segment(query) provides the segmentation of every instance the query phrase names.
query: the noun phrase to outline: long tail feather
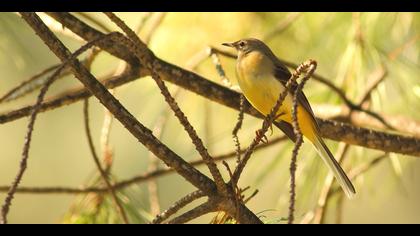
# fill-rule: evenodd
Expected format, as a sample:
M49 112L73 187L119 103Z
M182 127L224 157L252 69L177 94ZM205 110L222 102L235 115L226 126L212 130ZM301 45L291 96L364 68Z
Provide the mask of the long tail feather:
M354 187L349 179L346 174L335 159L334 157L328 148L325 144L321 137L317 136L316 137L313 141L313 144L321 157L333 173L348 198L353 198L356 192Z

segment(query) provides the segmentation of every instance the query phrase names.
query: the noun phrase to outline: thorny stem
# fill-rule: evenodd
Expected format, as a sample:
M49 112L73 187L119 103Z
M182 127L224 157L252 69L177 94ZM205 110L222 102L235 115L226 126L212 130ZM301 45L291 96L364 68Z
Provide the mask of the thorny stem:
M192 220L201 216L208 213L216 211L218 209L215 207L216 203L215 205L211 200L208 201L177 217L173 219L168 222L170 224L182 224Z
M171 216L177 213L179 210L195 200L205 196L205 195L202 191L198 190L187 195L176 202L173 205L163 212L155 217L155 219L153 219L151 223L154 224L160 224Z
M244 117L244 105L245 99L244 95L241 95L240 98L240 104L238 117L237 122L232 132L233 140L236 148L237 160L236 160L238 165L239 164L241 160L241 146L239 140L238 133L242 126L243 121Z
M292 123L296 137L296 140L294 148L292 152L292 156L290 166L290 196L289 205L288 224L292 224L294 220L295 200L296 192L295 188L296 186L295 179L296 165L297 157L299 149L303 142L303 138L301 130L298 122L298 118L297 114L298 110L298 101L297 97L302 90L306 82L311 76L314 72L317 66L317 62L313 60L309 60L298 67L296 71L292 77L299 77L302 71L307 71L306 75L305 75L300 84L299 84L294 92L293 100L292 115Z

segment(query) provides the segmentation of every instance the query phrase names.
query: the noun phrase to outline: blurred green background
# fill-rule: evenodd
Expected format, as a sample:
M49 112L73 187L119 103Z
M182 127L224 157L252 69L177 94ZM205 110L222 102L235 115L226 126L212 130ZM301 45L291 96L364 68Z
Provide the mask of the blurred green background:
M146 24L140 32L140 37L145 37L156 22L162 20L151 37L149 45L157 56L174 64L184 67L193 56L209 45L219 47L221 43L234 41L246 37L263 38L278 57L298 64L310 58L318 60L317 72L345 90L347 95L355 101L366 89L368 76L383 63L389 74L372 95L371 109L391 115L399 115L420 121L420 13L167 13L160 20L158 14L136 13L116 13L134 29L144 20ZM82 101L74 104L40 114L35 126L28 167L20 186L85 186L97 177L96 169L89 151L83 126ZM416 157L395 155L386 159L354 181L358 194L354 200L343 202L343 223L420 223L420 163ZM250 186L247 195L258 188L259 192L249 203L249 207L268 223L282 223L287 214L289 194L289 163L292 145L287 141L255 153L245 170L240 183L242 187ZM16 13L0 13L0 96L36 73L59 61ZM88 211L94 201L91 196L58 194L16 194L9 216L9 223L114 222L119 222L111 201L107 198L96 220ZM181 89L177 101L213 155L223 154L234 150L231 132L236 122L237 112ZM153 128L160 114L168 108L155 83L149 78L143 78L115 89L117 98L147 127ZM306 142L298 158L296 221L301 221L306 213L314 210L328 170ZM149 165L149 152L116 121L112 125L110 141L113 152L112 174L116 180L123 180L145 172ZM26 118L0 125L0 186L10 185L18 170L27 122ZM120 193L133 223L150 221L149 197L146 182L131 187ZM162 141L186 160L198 160L199 156L176 118L170 115L162 135ZM195 189L177 175L172 174L157 179L160 207L164 210L181 197ZM313 80L305 86L305 93L312 104L341 105L341 100L325 86ZM352 146L343 167L348 170L372 160L382 152ZM90 101L91 127L96 147L100 149L100 135L105 110L93 97ZM100 77L113 71L120 65L118 60L105 53L100 53L92 68L94 74ZM261 121L245 115L244 125L239 134L243 148L254 138L254 131L261 126ZM81 85L74 77L68 76L54 84L46 96L51 96ZM50 18L42 17L52 27L56 26L56 33L70 49L75 50L84 43L65 33ZM36 92L18 100L0 104L1 113L35 102ZM210 59L199 65L196 72L220 84L220 79ZM228 76L235 85L234 61L223 57L221 61ZM106 17L99 13L86 13L112 30L118 30ZM335 223L337 194L328 208L326 222ZM266 39L269 33L289 19L290 26ZM192 221L196 223L208 223L214 214L210 214ZM74 14L95 27L99 27L84 15ZM335 154L339 143L327 141ZM276 129L269 140L282 134ZM0 202L4 199L6 193L0 193ZM173 92L176 86L168 85ZM225 167L219 165L226 175ZM235 161L229 161L232 168ZM199 169L207 173L206 168Z

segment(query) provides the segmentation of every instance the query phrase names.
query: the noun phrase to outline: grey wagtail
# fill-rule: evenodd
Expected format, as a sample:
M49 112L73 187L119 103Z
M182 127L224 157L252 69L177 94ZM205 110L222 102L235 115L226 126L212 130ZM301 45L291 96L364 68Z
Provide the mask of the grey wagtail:
M231 43L223 43L222 45L235 48L238 52L236 71L239 86L247 99L252 105L255 108L264 115L268 115L278 99L281 92L285 90L285 85L291 76L291 74L284 64L277 58L267 45L258 39L248 38ZM320 135L319 128L313 112L307 99L302 91L297 96L298 102L297 119L303 135L311 142L324 161L331 170L345 193L350 199L355 193L355 189L349 179L324 142ZM293 140L296 138L293 132L291 111L292 107L292 92L290 91L283 102L278 112L279 117L277 118L278 126L287 136Z

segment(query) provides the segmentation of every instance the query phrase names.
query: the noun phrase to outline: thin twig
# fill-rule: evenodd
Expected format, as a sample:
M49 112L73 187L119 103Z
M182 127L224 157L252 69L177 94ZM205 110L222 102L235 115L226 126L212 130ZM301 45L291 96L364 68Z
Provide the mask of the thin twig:
M144 27L145 27L146 23L150 18L152 16L152 12L147 12L143 13L136 28L135 33L138 34L139 34Z
M158 188L156 179L151 179L148 183L149 198L150 204L150 211L152 215L156 215L160 213L160 208L158 192ZM158 139L161 139L163 135L163 130L164 132L169 116L169 110L165 109L161 113L157 119L153 129L153 132ZM153 172L157 170L158 170L158 164L159 166L158 160L155 155L151 152L149 152L149 161L148 172ZM178 95L180 90L178 88L176 92L175 91L174 98Z
M349 109L366 113L368 115L376 119L381 122L385 126L390 129L395 129L380 115L370 110L365 109L361 106L356 104L349 99L345 94L343 90L339 88L331 82L331 81L324 77L315 73L312 76L314 80L315 80L327 86L328 87L337 94ZM297 65L294 63L282 60L281 60L285 65L292 68L296 68Z
M94 24L106 33L111 33L112 31L111 29L100 20L87 13L83 12L77 12L76 14L80 15L81 16L89 21Z
M179 216L173 219L168 222L170 224L182 224L192 220L208 213L213 212L217 210L215 206L211 201L208 201Z
M4 95L0 98L0 103L11 101L21 97L44 85L46 80L45 78L43 78L45 75L55 70L60 67L60 64L56 65L54 65L49 67L35 75L31 77L9 91ZM49 77L46 78L48 79Z
M218 74L221 78L222 79L222 83L227 87L232 87L232 85L230 81L227 77L225 72L221 64L220 59L217 53L215 53L215 51L211 49L212 50L208 50L212 59L212 61L216 68L216 70Z
M27 167L27 161L29 157L29 152L33 129L40 105L49 87L60 72L63 67L61 67L49 78L41 89L36 102L34 108L31 113L30 120L28 124L26 133L24 146L23 148L22 155L18 172L9 190L2 206L1 213L1 217L0 224L7 224L7 217L14 195L19 184Z
M238 135L239 130L241 129L244 117L244 107L245 97L242 95L241 94L240 101L240 105L238 117L237 122L232 132L233 140L235 145L237 157L237 164L239 164L241 160L241 147Z
M171 216L175 214L181 209L183 208L190 203L200 198L205 196L205 195L202 191L198 190L187 195L176 202L166 210L154 218L151 223L154 224L160 224Z
M384 65L381 65L379 69L378 70L374 72L373 77L375 77L368 87L365 92L361 97L358 104L359 106L363 106L366 101L370 98L373 91L383 82L386 77L388 73L387 70Z
M151 23L150 27L148 31L145 35L143 39L143 42L147 45L150 43L151 39L156 31L163 21L167 13L165 12L157 12L153 15L156 17Z
M106 109L104 109L104 117L103 124L101 130L100 140L102 157L103 163L105 164L105 168L104 168L106 173L109 173L113 160L113 153L112 149L109 144L110 134L111 129L112 125L114 119L111 113ZM110 92L114 95L115 91L113 88Z
M121 218L125 224L129 224L128 218L126 213L120 201L117 196L117 194L110 181L107 174L103 168L102 167L94 146L90 129L89 122L89 114L88 110L89 106L88 99L85 99L83 113L84 114L84 118L85 130L88 141L90 151L96 166L102 178L105 183L117 209L117 211L120 215Z
M303 71L307 73L302 79L301 83L299 84L294 92L293 100L292 115L292 122L294 133L296 136L296 140L295 145L292 152L292 156L290 166L290 198L289 203L288 224L292 224L294 220L295 202L295 197L296 193L295 188L296 187L295 180L296 165L297 157L299 149L303 142L303 137L298 120L297 111L298 113L298 96L302 91L305 84L309 79L315 71L317 66L317 62L313 60L309 60L306 62L301 64L296 70L292 77L298 78Z
M107 192L107 188L93 187L30 187L19 187L16 191L16 193L29 194L73 194L96 193L103 193ZM119 190L130 186L134 184L137 184L172 173L176 170L167 168L165 169L161 169L154 171L145 173L141 175L135 176L129 179L118 182L113 185L113 189ZM285 136L282 136L271 140L267 143L262 144L256 147L255 151L261 150L267 147L275 145L287 139ZM218 162L236 157L236 151L235 151L220 155L214 157L214 160ZM197 166L205 164L203 159L198 160L188 163L192 166ZM8 190L11 186L0 186L0 192L4 192ZM246 149L242 149L240 153L245 153Z
M74 89L70 89L70 90L57 95L51 98L47 99L41 105L39 112L44 112L80 101L84 99L93 96L87 89L83 87L83 88ZM127 70L120 75L116 76L108 77L102 81L105 87L111 89L122 85L135 80L139 78L138 77L133 70ZM29 116L31 111L34 107L33 105L29 105L6 113L0 114L0 124L11 122L24 117Z

